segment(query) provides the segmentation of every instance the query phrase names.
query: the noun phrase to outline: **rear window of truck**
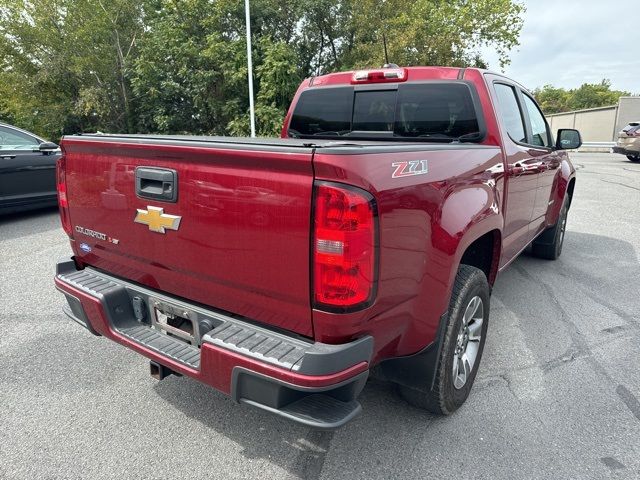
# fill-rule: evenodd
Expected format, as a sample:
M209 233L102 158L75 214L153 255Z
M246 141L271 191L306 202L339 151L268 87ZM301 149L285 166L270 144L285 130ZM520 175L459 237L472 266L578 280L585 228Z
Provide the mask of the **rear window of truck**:
M367 139L436 141L440 142L463 141L480 141L483 136L477 105L470 87L464 83L417 83L400 85L396 88L362 89L355 87L329 87L306 90L300 96L293 113L288 132L291 137L305 138L314 137L324 138L345 137Z

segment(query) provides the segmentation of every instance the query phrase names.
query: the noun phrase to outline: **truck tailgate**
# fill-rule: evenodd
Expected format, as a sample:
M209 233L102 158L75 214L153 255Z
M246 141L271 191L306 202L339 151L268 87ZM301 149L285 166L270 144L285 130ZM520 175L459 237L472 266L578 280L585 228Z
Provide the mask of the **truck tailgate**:
M74 229L74 252L80 262L161 291L269 325L285 328L306 336L313 336L310 301L310 229L313 180L312 160L313 150L305 147L195 141L144 137L74 136L63 139L69 215ZM143 197L154 192L176 194L176 200ZM176 177L175 185L166 185L172 174ZM141 178L136 186L136 171Z

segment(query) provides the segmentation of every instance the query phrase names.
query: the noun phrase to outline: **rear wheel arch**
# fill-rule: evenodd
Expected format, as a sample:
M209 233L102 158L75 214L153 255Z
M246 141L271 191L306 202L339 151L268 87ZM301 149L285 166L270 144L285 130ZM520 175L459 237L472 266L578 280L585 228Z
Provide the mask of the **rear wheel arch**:
M494 229L489 226L481 234L467 237L459 243L457 252L451 265L453 274L449 280L450 289L446 296L446 306L442 315L439 319L438 329L432 342L421 351L409 356L386 359L372 369L372 375L408 388L427 391L431 389L439 363L439 359L445 329L448 321L451 298L455 293L455 283L461 269L472 270L478 269L483 273L489 288L489 293L497 275L502 243L501 229L497 228L498 221L492 221Z
M439 343L430 350L431 357L423 354L407 360L415 364L403 365L415 371L411 383L398 382L401 394L409 403L437 414L450 415L464 403L469 394L478 370L486 336L489 317L490 287L485 276L479 269L466 265L459 266L447 314L441 320ZM471 320L466 313L474 302L479 303L482 307L478 329L471 331L469 320L475 321L475 313ZM464 362L467 351L467 346L473 342L477 342L474 358L469 362ZM460 361L470 366L465 369L464 380L461 385L455 384L460 372ZM427 359L431 363L423 363Z
M468 244L462 253L456 269L461 265L468 265L480 269L486 276L489 285L493 285L497 276L500 255L502 242L502 236L499 229L493 229L479 236Z

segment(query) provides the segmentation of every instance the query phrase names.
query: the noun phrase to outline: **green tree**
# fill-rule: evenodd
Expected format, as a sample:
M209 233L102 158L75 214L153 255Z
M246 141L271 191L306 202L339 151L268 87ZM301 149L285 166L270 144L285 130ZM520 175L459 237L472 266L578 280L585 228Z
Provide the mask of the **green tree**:
M566 90L562 88L556 88L551 85L545 85L544 87L536 89L533 93L543 112L549 114L561 112L569 110L570 93Z
M108 0L39 0L35 2L0 1L0 117L53 139L65 133L88 131L241 135L249 132L244 0ZM479 50L489 44L499 52L501 64L508 62L507 51L517 45L523 7L513 0L452 0L416 0L411 3L397 0L251 0L251 17L257 126L260 135L276 135L297 86L303 78L344 69L380 66L384 61L383 36L387 39L390 61L404 65L485 65Z
M140 53L135 63L134 92L142 100L139 112L140 127L146 132L183 132L225 135L240 135L249 133L246 49L244 14L244 2L236 0L220 0L213 5L207 0L159 0L146 5L145 14L148 31L140 45ZM289 101L301 79L298 58L295 47L291 46L300 12L294 8L283 10L278 1L252 1L252 27L255 35L253 56L256 93L256 112L258 133L265 135L277 134Z
M351 5L352 18L349 28L351 34L346 45L348 64L362 67L384 63L382 34L386 37L390 62L404 65L485 66L480 55L480 47L490 45L498 52L501 67L509 62L507 52L518 44L518 38L522 25L521 16L525 8L519 3L509 0L479 0L475 1L459 0L448 1L434 0L416 0L410 3L403 0L352 0Z
M65 133L101 129L113 131L135 131L135 101L131 96L130 82L131 62L136 54L136 39L142 34L141 10L137 3L126 0L40 0L36 2L17 2L10 0L0 0L0 98L4 98L0 106L0 114L11 118L18 124L50 138L56 138Z
M630 96L630 92L615 90L611 90L611 83L609 79L604 79L599 83L590 84L586 83L575 89L567 90L563 88L558 88L548 85L537 89L533 92L537 100L545 113L548 114L600 107L605 106L616 105L621 96Z
M574 110L592 108L617 104L620 96L630 96L629 92L615 90L611 90L611 82L607 79L603 79L600 83L594 84L582 84L579 88L572 90L569 103L569 109Z

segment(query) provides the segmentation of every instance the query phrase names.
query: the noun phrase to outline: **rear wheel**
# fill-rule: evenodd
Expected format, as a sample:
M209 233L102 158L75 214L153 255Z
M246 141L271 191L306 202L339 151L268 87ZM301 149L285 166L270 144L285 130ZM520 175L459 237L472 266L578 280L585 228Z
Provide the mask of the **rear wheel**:
M640 156L629 156L631 155L627 156L628 159L633 162L640 162Z
M450 303L447 322L433 387L425 384L420 388L400 387L401 394L409 403L437 414L448 415L456 410L467 400L478 370L485 342L488 322L490 290L485 274L477 268L465 265L461 265L456 278Z
M532 251L534 255L540 258L551 260L555 260L561 255L565 235L569 204L568 200L566 197L557 222L542 233L532 244Z

